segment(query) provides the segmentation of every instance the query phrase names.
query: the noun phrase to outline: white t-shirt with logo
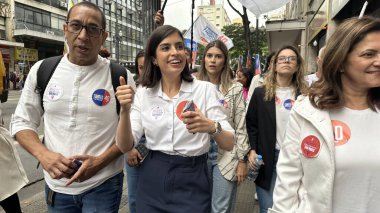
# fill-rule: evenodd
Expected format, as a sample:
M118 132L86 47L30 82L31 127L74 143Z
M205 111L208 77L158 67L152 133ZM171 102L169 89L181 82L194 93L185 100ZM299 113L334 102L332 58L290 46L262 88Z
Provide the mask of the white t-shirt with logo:
M280 150L282 142L284 141L285 137L286 128L289 120L290 111L292 108L294 104L295 95L295 91L293 87L277 87L276 90L275 102L276 110L276 150Z
M336 168L335 173L333 195L333 213L347 212L354 213L371 213L380 212L380 112L376 113L370 109L360 110L354 110L346 108L331 111L330 114L332 120L335 143L335 164Z

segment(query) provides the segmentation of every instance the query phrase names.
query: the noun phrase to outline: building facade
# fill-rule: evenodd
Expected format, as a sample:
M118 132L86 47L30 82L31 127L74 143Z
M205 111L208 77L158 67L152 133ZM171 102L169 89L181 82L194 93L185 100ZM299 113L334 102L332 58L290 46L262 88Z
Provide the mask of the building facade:
M201 15L202 15L209 21L217 28L220 30L225 26L231 24L231 21L226 12L222 4L212 4L208 5L198 6L197 10L198 16Z
M317 56L318 52L326 43L328 39L333 33L338 25L347 18L358 17L366 0L292 0L286 5L281 19L267 21L266 25L269 36L268 41L271 50L273 51L281 45L278 44L291 44L299 47L301 54L305 59L308 72L312 73L316 71L315 59ZM364 14L373 16L380 17L380 0L367 0L368 4ZM286 33L286 31L297 31L300 33L291 35ZM294 21L298 22L300 24L294 24Z
M67 12L67 0L0 0L0 50L2 54L8 74L11 72L26 74L34 63L39 60L49 57L62 54L64 50L64 39L63 26L66 20ZM132 65L137 52L143 49L146 39L154 28L153 17L154 13L160 8L160 0L144 1L146 0L90 0L92 3L97 4L104 13L106 17L107 25L106 31L108 31L109 35L104 45L111 53L111 60L117 61L125 65ZM74 3L78 1L73 0Z

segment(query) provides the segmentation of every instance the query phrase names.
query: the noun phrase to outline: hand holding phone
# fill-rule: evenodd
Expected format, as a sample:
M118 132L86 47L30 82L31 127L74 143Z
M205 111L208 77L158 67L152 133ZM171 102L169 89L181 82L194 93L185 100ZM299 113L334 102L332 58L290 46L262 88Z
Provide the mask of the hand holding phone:
M193 100L189 101L188 101L185 106L183 110L183 113L189 111L195 111L195 106Z
M135 148L140 154L142 158L140 162L138 163L141 163L148 154L149 153L149 149L142 143L138 143L140 144L137 144Z
M77 166L78 167L74 168L72 174L71 172L71 176L75 174L81 166L82 164L82 162L78 160L74 159L73 161Z

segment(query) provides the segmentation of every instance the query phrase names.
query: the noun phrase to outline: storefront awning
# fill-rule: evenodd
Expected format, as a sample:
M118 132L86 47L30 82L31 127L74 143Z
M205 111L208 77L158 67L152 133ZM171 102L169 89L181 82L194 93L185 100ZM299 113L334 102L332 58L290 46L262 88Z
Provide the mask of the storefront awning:
M24 47L24 43L17 42L13 42L4 40L0 40L0 45L8 46L23 47Z

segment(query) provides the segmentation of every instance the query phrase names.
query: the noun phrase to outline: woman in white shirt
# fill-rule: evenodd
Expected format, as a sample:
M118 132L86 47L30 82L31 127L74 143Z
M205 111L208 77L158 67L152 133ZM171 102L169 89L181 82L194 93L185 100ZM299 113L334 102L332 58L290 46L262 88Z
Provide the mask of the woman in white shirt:
M379 212L380 206L380 163L379 159L380 153L379 132L380 116L379 111L380 105L380 20L372 17L364 17L360 19L352 18L344 21L329 38L322 60L322 77L317 82L313 83L308 97L302 97L297 100L292 112L287 130L287 135L282 147L277 167L277 179L274 194L274 204L271 212L299 212L308 213L312 212L337 213L345 212L356 213L366 212L371 213Z
M132 107L127 103L132 97L126 94L128 89L124 86L119 87L116 94L122 106L117 134L117 141L132 141L136 143L145 133L146 139L146 146L150 150L140 166L139 180L137 190L137 212L210 212L210 203L211 197L207 164L207 154L209 147L209 141L211 137L225 150L232 150L234 143L234 132L229 123L221 105L218 100L216 87L208 82L198 81L193 78L186 63L186 56L184 48L183 38L179 30L169 25L165 25L158 28L152 33L145 49L145 70L141 83L142 87L137 90ZM194 102L194 109L184 112L190 102ZM131 147L125 147L126 151Z

